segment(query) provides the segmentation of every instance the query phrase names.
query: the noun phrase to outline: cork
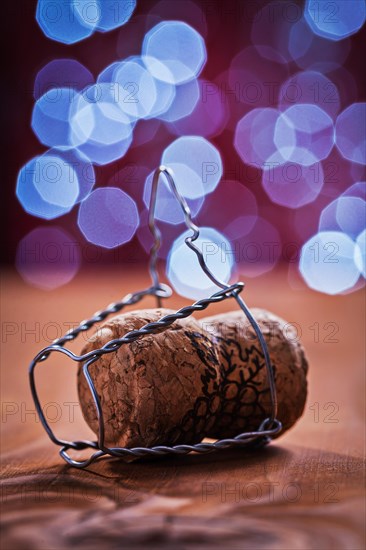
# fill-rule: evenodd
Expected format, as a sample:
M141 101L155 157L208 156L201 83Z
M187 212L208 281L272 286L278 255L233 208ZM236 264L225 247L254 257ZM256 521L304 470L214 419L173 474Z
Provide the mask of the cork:
M116 351L100 357L90 368L90 373L100 399L103 412L106 445L127 447L184 444L194 444L206 437L217 438L233 437L244 431L256 430L272 409L263 355L253 329L240 310L198 320L192 317L174 322L169 328L154 335L145 336L130 344L123 345ZM302 414L306 399L307 389L306 376L308 366L303 349L293 329L283 320L266 310L252 309L253 313L265 337L274 369L278 400L278 418L283 424L283 432L290 428ZM165 309L133 311L108 320L90 339L81 353L86 353L101 346L173 311ZM78 372L78 394L84 418L94 432L98 434L98 420L90 391L80 366Z
M129 447L181 443L193 443L201 441L207 430L213 427L220 404L218 395L219 385L219 361L214 342L193 317L173 323L169 329L154 335L145 336L133 343L122 346L117 352L105 355L90 367L90 374L100 397L104 418L105 440L108 445ZM110 340L121 337L128 332L173 312L166 309L138 311L117 316L104 324L100 330L89 340L82 353L101 347ZM78 374L78 391L84 418L96 434L98 429L98 421L90 392L80 367Z
M202 320L202 325L216 340L219 352L220 374L220 386L219 393L221 408L216 424L206 435L216 438L232 437L244 431L251 431L257 429L261 422L271 414L271 402L266 369L263 354L253 328L241 311L237 311L209 317ZM253 308L251 312L261 330L266 342L274 373L278 404L277 417L284 427L280 435L293 426L303 412L307 394L307 380L308 362L294 326L274 314L260 308Z

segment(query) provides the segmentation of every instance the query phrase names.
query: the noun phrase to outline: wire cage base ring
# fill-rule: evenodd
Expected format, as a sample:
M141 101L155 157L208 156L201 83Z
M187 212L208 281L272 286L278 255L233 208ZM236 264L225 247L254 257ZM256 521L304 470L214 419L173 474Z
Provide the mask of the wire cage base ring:
M79 442L82 444L77 448L73 447L74 450L79 451L89 448L99 449L87 459L82 461L78 461L72 458L67 451L72 447L67 445L61 447L60 456L70 465L79 468L85 468L103 456L122 459L129 461L149 457L174 456L187 455L192 453L207 454L224 450L243 448L260 448L270 443L272 437L278 434L282 429L282 425L280 421L267 418L262 423L257 431L243 433L233 438L217 440L213 443L207 442L203 442L192 445L186 445L143 447L127 448L121 447L111 448L107 450L102 450L98 448L98 443ZM267 425L272 427L265 428Z

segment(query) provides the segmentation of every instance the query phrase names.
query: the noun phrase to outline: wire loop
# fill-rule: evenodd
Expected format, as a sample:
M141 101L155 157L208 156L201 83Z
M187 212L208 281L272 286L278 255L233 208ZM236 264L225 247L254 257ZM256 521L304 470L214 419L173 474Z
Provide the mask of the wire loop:
M199 228L193 223L190 209L185 199L178 191L172 170L161 165L154 173L149 211L149 227L154 239L150 254L149 269L153 285L146 289L129 294L120 301L110 304L106 309L96 312L90 319L84 320L75 328L70 330L62 337L57 339L49 346L40 351L31 362L29 369L30 386L37 413L45 430L52 442L61 447L58 454L70 465L77 468L85 468L101 457L106 456L129 459L148 456L179 455L191 453L208 453L228 448L248 446L259 446L267 444L283 428L277 417L277 398L274 374L265 340L257 323L240 295L244 287L244 282L239 282L229 285L214 276L208 267L201 251L195 243L199 236ZM188 317L197 311L205 310L209 305L221 302L233 298L252 326L258 339L264 358L271 400L271 415L263 421L256 431L242 433L233 438L218 440L213 443L203 442L192 445L185 445L125 448L127 447L106 447L104 443L104 427L102 406L88 368L103 355L117 351L121 346L135 341L148 335L168 329L176 320ZM157 200L157 191L161 175L164 175L184 214L186 225L193 233L184 240L188 247L194 252L203 271L220 290L209 297L202 299L171 314L166 315L157 321L148 323L139 329L128 332L123 337L107 342L103 347L82 355L78 355L64 347L66 343L75 340L78 336L109 316L138 303L146 296L155 296L158 308L163 300L172 296L172 289L167 285L160 282L157 267L158 252L161 242L161 234L155 223L155 211ZM51 428L44 414L37 391L35 379L35 369L38 364L48 359L52 353L61 353L78 363L83 362L83 372L91 392L99 421L98 441L68 441L58 438ZM76 460L70 456L69 451L82 451L89 448L94 451L86 460Z

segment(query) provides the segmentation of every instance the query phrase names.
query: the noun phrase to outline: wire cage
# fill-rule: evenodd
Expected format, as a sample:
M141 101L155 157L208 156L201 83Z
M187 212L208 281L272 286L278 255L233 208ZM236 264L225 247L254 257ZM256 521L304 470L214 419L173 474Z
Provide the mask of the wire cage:
M274 374L265 340L260 328L240 295L244 287L244 282L239 282L229 285L215 277L208 267L201 251L195 243L199 236L199 228L193 223L190 209L185 199L178 191L172 170L164 166L159 166L154 173L149 210L149 227L154 239L154 243L151 249L149 267L152 283L149 288L129 294L122 299L97 312L89 319L82 321L78 327L70 330L62 337L57 339L49 346L41 350L32 361L29 368L30 387L38 416L51 441L60 447L60 455L68 464L77 468L85 468L100 457L107 456L125 459L138 458L149 456L180 455L193 452L208 453L234 447L253 446L261 446L266 444L283 429L281 423L277 418L277 400ZM105 442L105 435L103 413L99 396L90 374L91 367L101 356L115 352L122 346L149 335L166 330L177 320L188 317L195 312L204 310L209 306L228 299L233 299L253 327L263 355L270 394L271 410L270 414L255 431L240 433L235 438L222 439L212 442L202 442L191 445L187 444L168 446L163 445L148 447L106 447ZM180 309L174 313L163 316L158 321L148 323L139 329L128 332L123 337L109 341L102 347L81 355L77 355L65 347L67 343L77 338L79 334L86 331L109 316L138 303L146 296L154 296L158 307L162 307L162 300L170 297L173 291L169 286L160 282L157 267L158 252L161 241L161 234L155 222L155 213L158 187L162 175L165 179L183 211L186 225L193 233L185 239L185 243L196 255L201 269L220 290L212 295ZM78 440L70 441L59 439L54 433L46 419L37 391L35 377L35 367L49 358L52 353L61 353L78 363L83 363L82 372L88 384L95 406L99 427L97 441ZM78 460L71 457L69 450L80 451L89 449L93 452L86 460Z

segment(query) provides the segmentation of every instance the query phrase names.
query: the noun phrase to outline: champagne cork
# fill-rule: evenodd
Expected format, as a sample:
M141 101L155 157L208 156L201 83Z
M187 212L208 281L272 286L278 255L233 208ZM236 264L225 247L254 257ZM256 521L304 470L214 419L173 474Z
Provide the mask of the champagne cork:
M220 388L219 393L221 405L220 414L214 428L208 432L208 436L216 438L233 437L241 432L256 430L260 424L271 413L271 402L267 374L263 354L253 328L241 311L236 311L205 318L201 325L215 338L218 345L220 368ZM274 373L278 404L277 418L281 421L283 428L280 435L290 428L303 413L307 394L307 376L308 365L302 345L299 341L297 333L293 326L274 314L259 308L253 308L251 312L259 326L266 342Z
M271 401L263 354L252 328L240 310L195 321L193 317L175 321L169 328L156 334L144 336L132 343L122 345L117 351L104 355L91 365L89 371L100 399L103 412L106 446L125 447L184 444L195 444L205 437L220 438L232 437L244 431L257 429L263 420L271 414ZM293 425L303 412L307 391L306 375L307 363L302 346L283 320L265 310L253 309L253 313L265 337L274 370L278 400L278 417L286 431ZM106 322L88 341L82 352L87 353L146 324L157 320L173 311L165 309L137 311L120 315ZM98 434L98 421L92 397L80 365L78 373L78 394L84 418L94 432Z
M193 443L201 441L207 430L213 427L220 405L218 394L219 382L219 360L214 342L195 319L191 317L173 323L170 328L157 334L145 336L134 342L120 347L118 351L103 356L90 367L90 373L100 398L103 411L106 443L111 446L146 446L178 443ZM150 322L156 321L165 315L174 312L166 309L131 312L118 316L105 323L90 340L84 348L82 354L101 347L110 340L124 336L127 332L137 329ZM81 367L78 373L78 391L84 418L95 433L99 430L95 407Z

